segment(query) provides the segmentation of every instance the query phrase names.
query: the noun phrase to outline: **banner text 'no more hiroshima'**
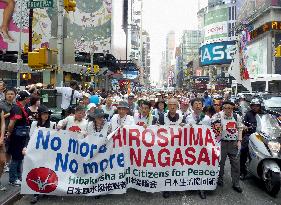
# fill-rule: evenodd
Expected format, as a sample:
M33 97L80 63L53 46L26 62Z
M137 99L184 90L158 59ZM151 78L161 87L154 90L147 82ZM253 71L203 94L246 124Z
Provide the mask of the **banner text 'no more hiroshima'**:
M23 194L34 194L39 193L53 195L87 195L120 194L125 193L128 188L134 188L143 191L151 192L170 191L199 190L215 190L219 170L220 150L220 145L216 141L211 128L206 126L180 127L151 126L146 129L138 126L126 126L123 128L119 129L111 139L107 139L106 133L95 133L84 138L78 134L66 131L59 131L48 129L38 129L31 138L27 148L27 152L24 161L21 192Z

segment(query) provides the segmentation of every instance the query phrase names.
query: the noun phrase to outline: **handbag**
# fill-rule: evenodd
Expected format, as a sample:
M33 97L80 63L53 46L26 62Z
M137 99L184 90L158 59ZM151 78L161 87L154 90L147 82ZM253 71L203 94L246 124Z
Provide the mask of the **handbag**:
M24 137L29 135L30 128L27 126L17 126L15 129L15 135L17 136Z

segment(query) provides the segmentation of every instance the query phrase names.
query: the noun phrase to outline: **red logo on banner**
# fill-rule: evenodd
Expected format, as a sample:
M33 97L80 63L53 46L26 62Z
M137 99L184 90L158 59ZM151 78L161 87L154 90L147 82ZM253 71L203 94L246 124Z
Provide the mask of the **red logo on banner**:
M31 170L28 174L26 180L27 185L34 191L36 192L43 193L48 193L52 192L57 188L58 180L57 174L52 170L48 168L40 167L42 168L36 168Z

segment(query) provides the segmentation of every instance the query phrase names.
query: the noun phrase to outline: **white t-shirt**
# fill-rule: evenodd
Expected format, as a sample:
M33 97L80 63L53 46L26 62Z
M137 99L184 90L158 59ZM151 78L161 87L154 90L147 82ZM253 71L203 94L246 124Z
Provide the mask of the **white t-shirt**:
M164 114L164 125L173 126L178 126L182 123L183 119L184 116L183 116L179 114L178 113L179 117L178 120L176 122L172 122L169 118L169 116L168 118L169 113L170 112Z
M73 89L69 87L56 87L57 92L62 94L62 99L61 108L63 109L67 109L70 105L71 98L72 92ZM83 94L78 92L78 91L75 90L74 93L72 103L74 103L75 102L78 97L79 99L83 97Z
M199 122L198 124L194 113L194 112L190 113L186 118L186 123L188 124L195 125L197 124L202 125L206 125L210 126L211 124L211 118L207 115L205 115L201 120L201 117Z
M87 127L87 131L88 135L92 135L96 136L100 138L101 137L105 137L109 134L110 134L111 131L109 122L105 122L103 127L102 129L97 131L98 130L95 130L93 121L92 121L88 123Z
M65 126L66 126L66 130L73 131L73 132L77 132L86 133L88 124L88 120L84 119L83 119L80 121L75 120L75 117L73 116L69 116L64 119L60 121L59 120L58 126L64 127Z
M148 126L152 125L155 117L151 114L148 115L150 116L145 117L143 116L139 113L135 113L134 116L134 120L136 124L136 125L143 126L144 124Z
M33 121L31 125L29 134L30 136L31 137L36 129L38 128L37 123L38 125L38 121ZM54 122L50 122L50 127L51 129L55 129L56 127L56 123Z
M213 121L220 120L221 126L222 126L221 139L223 140L230 141L234 140L234 141L239 139L239 132L243 127L242 119L239 114L238 116L236 113L237 119L237 121L233 115L230 117L225 116L224 112L222 111L213 116Z
M126 117L120 118L119 114L114 114L111 120L112 131L114 131L119 127L126 125L135 125L134 117L129 115L124 116Z
M181 110L177 110L177 113L185 117L187 117L190 113L190 111L188 110L185 112L184 112Z
M114 113L117 108L113 106L110 107L110 111L109 109L108 111L106 105L102 105L102 110L103 108L104 113L109 115L109 118L107 119L111 119L114 114Z

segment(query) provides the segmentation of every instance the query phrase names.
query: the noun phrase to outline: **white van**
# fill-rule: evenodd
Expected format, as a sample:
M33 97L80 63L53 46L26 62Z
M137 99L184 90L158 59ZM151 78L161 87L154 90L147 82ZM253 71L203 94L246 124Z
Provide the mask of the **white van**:
M279 74L269 74L255 78L249 79L251 80L252 92L271 93L280 93L281 91L281 75ZM233 80L235 81L232 81L231 89L232 87L232 92L236 97L237 93L239 93L248 92L246 88L244 88L241 84L237 84L237 81Z

